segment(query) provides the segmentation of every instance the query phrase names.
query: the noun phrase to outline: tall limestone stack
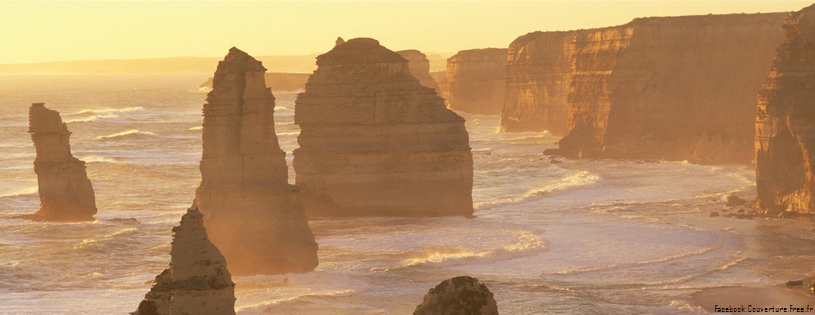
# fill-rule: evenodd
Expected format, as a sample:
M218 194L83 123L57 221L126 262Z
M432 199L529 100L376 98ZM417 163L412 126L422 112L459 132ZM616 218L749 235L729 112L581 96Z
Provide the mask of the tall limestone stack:
M275 99L264 81L265 69L261 63L244 52L233 47L219 64L214 76L213 90L208 93L203 109L203 152L200 166L202 181L196 192L195 204L206 217L206 226L213 243L222 250L235 274L272 274L312 271L317 265L317 246L301 204L298 189L287 183L287 168L284 153L280 148L275 132L273 119Z
M789 14L785 19L786 41L778 48L773 66L761 92L759 93L756 123L756 137L755 141L756 159L757 208L773 214L782 211L794 211L815 214L815 6L810 6L798 12Z
M303 93L296 99L295 122L302 128L298 140L300 147L293 152L296 183L303 191L303 202L309 215L334 216L440 216L453 215L470 216L473 212L472 199L473 161L464 119L447 109L433 90L422 85L411 75L407 61L398 54L382 46L374 39L358 38L350 40L317 58L318 68L310 78Z
M493 295L486 286L475 278L467 276L461 276L443 281L433 288L431 288L425 296L422 303L415 310L413 315L498 315L497 303Z
M33 103L29 109L29 129L36 151L36 157L34 163L34 169L38 179L38 190L41 202L39 210L35 214L22 217L28 219L62 221L85 221L94 220L93 216L97 213L93 188L91 183L87 176L84 162L72 156L70 148L70 132L57 111L46 108L43 103Z
M574 157L595 157L685 160L706 164L749 163L754 159L753 149L755 106L755 96L771 65L775 47L783 42L782 13L647 18L637 19L623 26L586 31L578 35L574 43L574 66L568 99L569 109L568 132L560 142L560 153Z
M430 74L430 62L425 54L417 50L403 50L396 52L408 61L410 73L424 86L438 91L437 83Z
M449 96L447 99L450 109L477 114L500 114L503 106L506 81L507 49L488 48L459 51L456 55L449 58L447 62L446 78Z
M501 132L548 131L557 136L562 136L566 133L568 112L567 96L572 79L574 48L574 40L581 31L571 31L567 32L534 32L520 37L511 43L508 49L508 57L506 71L506 89L503 109L501 113Z
M169 267L156 277L154 285L132 315L182 315L186 314L207 315L235 315L234 306L235 302L234 287L225 259L216 246L211 243L204 227L204 216L196 209L190 209L182 217L180 224L172 229L174 233L171 252L171 262Z

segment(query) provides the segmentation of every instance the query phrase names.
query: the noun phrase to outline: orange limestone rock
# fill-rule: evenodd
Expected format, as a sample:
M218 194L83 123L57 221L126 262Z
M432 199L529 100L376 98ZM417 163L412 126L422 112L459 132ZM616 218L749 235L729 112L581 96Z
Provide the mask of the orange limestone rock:
M500 114L503 106L506 84L505 80L507 60L507 49L487 48L460 51L455 55L447 59L446 77L448 93L447 103L451 109L477 114Z
M413 315L498 315L497 303L491 291L482 283L475 278L467 276L461 276L443 281L435 287L430 289L423 299L423 303L416 307Z
M357 38L349 41L316 58L318 68L310 78L303 93L296 99L295 122L302 128L298 140L300 147L293 152L296 183L303 191L303 202L309 215L334 216L471 216L473 212L472 197L473 161L464 119L445 107L442 99L431 89L421 85L410 73L407 60L370 38Z
M437 83L430 74L430 62L425 54L417 50L403 50L396 52L408 61L409 69L410 73L424 86L438 91Z
M548 131L557 136L562 136L566 133L568 112L567 97L572 78L574 49L574 41L580 31L568 32L535 32L519 37L510 44L508 51L506 82L506 90L503 110L501 114L501 132Z
M171 252L171 262L169 267L156 277L154 285L132 315L181 315L185 314L208 315L234 315L235 296L234 291L235 284L232 282L225 258L218 249L208 238L204 223L204 216L196 209L190 209L182 217L180 224L172 229L174 233Z
M301 204L298 189L287 183L287 169L285 154L280 148L275 132L273 119L275 99L264 81L265 69L259 61L234 47L219 65L213 79L213 90L209 92L203 110L203 151L200 167L202 181L196 192L195 204L206 217L206 225L213 243L218 246L227 258L234 274L278 274L290 272L309 272L317 266L317 246Z
M757 194L756 207L772 214L788 211L815 213L815 83L815 21L815 4L795 13L790 13L785 19L786 41L778 48L772 68L758 99L755 146L756 152L756 176Z
M27 219L57 221L91 221L97 212L93 187L87 176L84 162L72 156L70 148L70 132L57 111L46 108L43 103L33 103L29 109L29 129L36 151L36 158L34 162L34 169L38 179L38 190L41 202L39 210L35 214L22 216Z
M775 47L783 42L782 13L642 18L621 26L579 32L572 47L560 50L573 50L573 69L567 102L569 107L567 133L559 143L561 154L573 157L593 157L683 160L706 164L749 164L754 158L753 148L755 109L755 96L771 65Z

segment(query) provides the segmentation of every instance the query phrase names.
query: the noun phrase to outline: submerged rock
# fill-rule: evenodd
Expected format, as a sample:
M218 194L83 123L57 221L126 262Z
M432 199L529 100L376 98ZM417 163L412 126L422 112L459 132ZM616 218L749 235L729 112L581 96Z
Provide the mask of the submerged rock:
M284 153L280 148L274 127L274 97L264 81L265 69L261 63L244 52L233 47L215 72L213 87L203 108L203 152L200 166L202 181L196 192L195 204L206 217L206 225L211 239L223 252L235 274L274 274L312 271L317 265L317 246L300 202L299 189L287 183L288 171Z
M800 11L787 15L784 20L784 28L786 32L786 41L778 48L773 66L758 98L755 145L756 153L756 181L757 191L756 208L769 214L790 211L805 213L815 213L815 84L815 6L810 6Z
M733 195L728 195L727 200L726 206L729 207L734 207L741 206L747 204L747 201L737 196Z
M422 303L415 310L413 315L498 315L497 303L492 294L486 286L475 278L467 276L459 276L442 282L434 288L430 289L424 298Z
M446 99L450 109L476 114L500 114L503 107L506 85L507 49L495 48L462 50L447 60L446 79L448 94Z
M410 73L407 60L370 38L352 39L317 58L318 68L310 78L303 93L296 99L295 120L301 130L298 139L300 147L293 152L296 183L303 190L303 201L309 215L352 216L437 216L452 215L471 216L473 212L472 197L473 161L464 119L447 109L442 100L432 89L422 86Z
M186 314L205 315L235 315L234 307L235 299L233 282L225 259L216 246L211 243L207 236L207 232L204 226L204 216L196 209L190 209L182 217L180 224L172 229L174 233L171 252L171 262L169 267L156 277L154 285L132 315L182 315Z
M69 140L71 133L57 111L46 108L43 103L33 103L29 109L29 129L36 151L36 158L34 162L34 169L38 179L38 191L41 202L39 210L33 215L21 216L26 219L60 221L90 221L97 212L93 187L87 176L84 162L72 156Z

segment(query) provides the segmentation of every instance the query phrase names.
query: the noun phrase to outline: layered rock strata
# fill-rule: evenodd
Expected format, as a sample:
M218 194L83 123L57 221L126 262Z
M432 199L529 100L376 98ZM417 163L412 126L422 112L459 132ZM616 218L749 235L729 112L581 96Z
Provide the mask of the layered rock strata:
M440 71L436 72L431 72L430 75L435 81L437 86L436 90L438 95L444 99L447 107L449 108L449 103L446 101L449 97L449 87L446 80L446 71Z
M503 106L506 82L507 49L489 48L461 51L447 60L446 78L449 94L447 99L450 109L477 114L500 114Z
M786 41L778 48L772 69L758 98L755 145L756 153L756 181L757 191L756 208L774 214L784 211L815 213L815 141L815 6L810 6L798 12L789 14L785 18Z
M22 216L27 219L61 221L90 221L97 212L93 187L87 176L84 162L72 156L70 146L70 137L71 133L61 118L59 112L46 108L43 103L33 103L29 109L29 131L36 150L36 157L34 163L34 169L38 179L38 191L41 203L38 211L32 215Z
M433 77L430 74L430 62L425 54L417 50L403 50L396 52L401 56L408 61L409 69L410 73L424 86L438 91L437 84Z
M296 91L304 89L306 81L310 75L309 73L265 73L265 79L266 85L273 90L278 91ZM209 78L206 82L202 83L198 88L212 88L213 78Z
M548 131L557 136L563 136L567 130L568 105L567 101L573 70L574 42L580 31L570 31L568 32L534 32L520 37L511 43L508 49L506 73L506 89L501 118L501 132Z
M182 217L180 224L172 229L174 233L171 252L171 262L169 267L156 277L154 285L132 315L181 315L185 314L208 315L235 315L234 306L235 302L234 287L225 259L216 246L211 243L204 227L204 216L196 209L190 209Z
M782 13L647 18L637 19L623 26L580 32L574 41L572 76L567 100L569 107L567 133L560 142L560 154L573 157L595 157L684 160L707 164L750 163L753 159L755 96L771 64L775 49L783 40Z
M310 78L303 93L296 99L295 122L301 129L298 139L299 147L294 153L294 166L296 173L296 185L302 188L303 202L309 215L336 216L434 216L453 215L470 216L473 212L472 199L473 161L464 119L445 107L442 99L431 89L421 85L410 73L408 62L398 54L382 46L374 39L359 38L350 40L317 58L318 68Z
M492 294L486 286L475 278L467 276L459 276L442 282L430 290L425 296L422 303L415 310L413 315L498 315L497 303Z
M273 119L275 99L264 81L265 69L261 63L242 51L233 47L219 64L214 76L213 87L203 108L203 152L200 166L202 181L196 192L195 204L206 217L206 226L213 243L222 250L235 274L272 274L312 271L317 265L317 246L301 204L298 189L287 183L287 167L284 153L280 148L275 132Z

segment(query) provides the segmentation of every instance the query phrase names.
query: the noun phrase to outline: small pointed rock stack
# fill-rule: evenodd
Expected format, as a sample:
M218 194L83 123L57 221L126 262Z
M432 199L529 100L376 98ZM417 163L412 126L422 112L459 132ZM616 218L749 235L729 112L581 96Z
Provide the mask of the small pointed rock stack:
M36 148L36 158L34 162L34 169L38 179L38 190L41 202L39 210L33 215L22 216L24 218L38 220L69 221L85 221L92 220L97 211L94 192L90 181L87 176L84 162L72 156L70 148L70 132L57 111L46 108L43 103L33 103L29 110L29 132Z
M408 61L410 73L424 86L433 89L438 92L437 82L431 77L429 72L430 68L430 63L426 55L418 50L403 50L396 52Z
M203 110L203 153L200 165L202 180L196 192L195 204L206 217L206 224L210 237L228 259L234 274L274 274L312 271L317 265L317 247L302 206L297 188L287 183L287 167L284 153L280 148L275 132L273 118L275 99L264 81L265 69L261 63L244 52L233 47L219 64L213 80L213 89L208 95Z
M298 96L295 109L295 122L302 128L298 140L300 147L294 153L294 165L297 175L296 184L303 190L303 202L309 215L344 216L439 216L452 215L471 216L473 212L472 200L473 160L463 119L445 107L444 102L434 91L421 85L410 73L407 60L370 38L356 38L338 46L317 58L318 67L307 83L305 91Z
M756 124L756 170L757 196L756 207L765 212L776 214L785 211L815 213L815 4L795 13L791 13L785 17L783 26L786 31L786 41L778 48L772 68L762 90L759 94Z
M413 315L498 315L497 303L492 294L486 286L475 278L467 276L459 276L442 282L434 288L430 289L424 298L422 303L415 310Z
M196 209L189 209L186 214L182 216L179 226L173 228L174 233L171 252L171 260L170 267L157 276L154 285L132 315L181 315L185 314L208 315L235 315L234 306L235 300L233 283L225 259L216 246L209 241L204 224L204 216Z

